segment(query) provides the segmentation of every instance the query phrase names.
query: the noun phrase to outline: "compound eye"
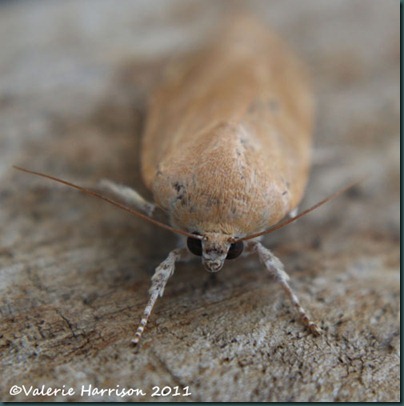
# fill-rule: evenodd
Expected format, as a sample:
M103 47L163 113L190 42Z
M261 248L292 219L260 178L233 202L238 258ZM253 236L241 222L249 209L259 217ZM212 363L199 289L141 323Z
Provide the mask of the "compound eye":
M187 246L191 253L197 256L201 256L202 254L202 243L200 239L199 239L188 237L187 240Z
M232 259L236 258L242 254L244 246L243 241L237 241L230 246L226 259Z

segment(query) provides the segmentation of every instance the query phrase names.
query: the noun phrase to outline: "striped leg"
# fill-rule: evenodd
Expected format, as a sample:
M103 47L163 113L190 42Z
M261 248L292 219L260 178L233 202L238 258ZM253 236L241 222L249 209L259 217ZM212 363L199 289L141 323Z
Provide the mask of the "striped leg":
M173 273L175 268L175 263L188 254L187 248L177 248L170 252L168 256L156 269L152 279L152 285L149 291L150 297L136 332L135 337L131 342L136 345L139 341L141 337L157 298L162 296L167 282L169 278Z
M266 268L277 280L280 284L299 314L302 322L312 334L317 336L321 334L322 330L314 323L310 319L301 305L298 298L290 286L288 282L290 278L284 270L284 267L282 263L277 257L273 255L271 251L258 242L249 243L253 251L257 252L260 260L264 264Z

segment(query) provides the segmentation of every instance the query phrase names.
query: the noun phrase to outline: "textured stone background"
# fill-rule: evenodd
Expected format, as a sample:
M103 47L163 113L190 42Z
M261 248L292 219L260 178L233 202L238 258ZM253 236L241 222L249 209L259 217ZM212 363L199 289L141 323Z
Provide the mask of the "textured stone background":
M249 6L285 37L310 66L318 105L314 166L303 206L307 207L353 179L369 174L368 179L349 193L265 240L283 261L305 306L326 332L318 339L308 335L296 320L288 301L254 258L227 263L215 286L207 286L207 275L198 261L179 265L152 317L140 349L136 354L128 343L144 307L152 271L176 243L176 237L93 199L11 169L13 163L89 184L105 177L131 185L145 193L138 172L138 148L144 110L144 98L163 59L204 39L228 8L248 4L244 1L139 1L86 0L61 2L38 0L34 2L11 1L0 3L0 287L1 345L0 383L1 401L90 400L179 401L399 401L399 5L397 1L362 0L248 1ZM81 384L101 388L139 388L148 394L144 397L80 396ZM12 385L75 389L75 396L57 396L9 395ZM154 386L189 387L191 397L150 397Z

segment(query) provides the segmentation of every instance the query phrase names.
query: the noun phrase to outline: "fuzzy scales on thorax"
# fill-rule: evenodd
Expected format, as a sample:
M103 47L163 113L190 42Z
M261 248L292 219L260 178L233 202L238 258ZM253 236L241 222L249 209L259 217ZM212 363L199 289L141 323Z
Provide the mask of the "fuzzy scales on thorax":
M265 28L245 18L225 27L214 44L181 64L170 68L151 99L142 149L142 173L146 184L152 191L156 203L169 214L174 225L191 232L219 232L233 236L241 236L267 228L280 220L298 204L302 197L308 176L313 107L304 69L279 39Z

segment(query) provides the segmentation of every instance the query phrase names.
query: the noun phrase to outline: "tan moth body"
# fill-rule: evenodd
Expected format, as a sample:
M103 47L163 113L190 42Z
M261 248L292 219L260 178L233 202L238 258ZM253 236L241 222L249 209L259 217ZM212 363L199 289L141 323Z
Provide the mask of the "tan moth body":
M281 262L255 238L246 242L245 248L243 240L277 223L296 208L302 197L308 177L310 148L313 118L313 104L303 66L276 36L254 20L241 16L225 23L223 29L210 45L181 64L172 66L151 97L141 153L143 178L147 187L151 189L156 204L168 214L172 225L189 233L197 234L201 239L187 238L188 250L202 257L202 262L208 271L217 272L223 267L225 260L239 256L244 249L246 254L256 253L266 268L279 282L299 313L302 321L313 333L318 334L320 330L309 318L288 283L288 277ZM150 291L151 296L133 342L139 341L157 297L162 295L166 283L174 270L175 262L188 256L187 248L177 248L156 270Z
M210 232L239 237L265 229L279 221L297 206L302 197L307 180L313 117L313 105L303 67L280 40L255 21L245 18L230 22L207 49L178 66L171 67L164 82L160 85L151 98L142 151L142 172L145 183L152 191L156 204L169 214L172 224L182 229L203 235Z
M157 298L162 296L168 280L174 271L176 262L190 257L194 254L200 256L206 269L211 272L218 272L227 260L242 255L256 254L266 269L279 283L299 314L301 321L315 335L322 331L310 320L288 282L289 278L280 260L259 242L262 235L284 226L320 206L344 190L338 192L288 220L278 223L296 208L302 198L308 177L313 119L313 103L304 68L279 38L265 27L249 17L238 16L223 24L223 29L205 49L180 63L171 65L151 96L141 151L142 173L145 184L153 193L154 203L149 203L133 189L105 180L100 186L129 204L132 208L96 192L52 176L16 167L23 171L51 179L102 199L134 215L187 237L186 243L171 251L166 259L157 267L153 276L150 297L133 340L135 344L139 341ZM172 227L151 217L156 204L167 213Z

